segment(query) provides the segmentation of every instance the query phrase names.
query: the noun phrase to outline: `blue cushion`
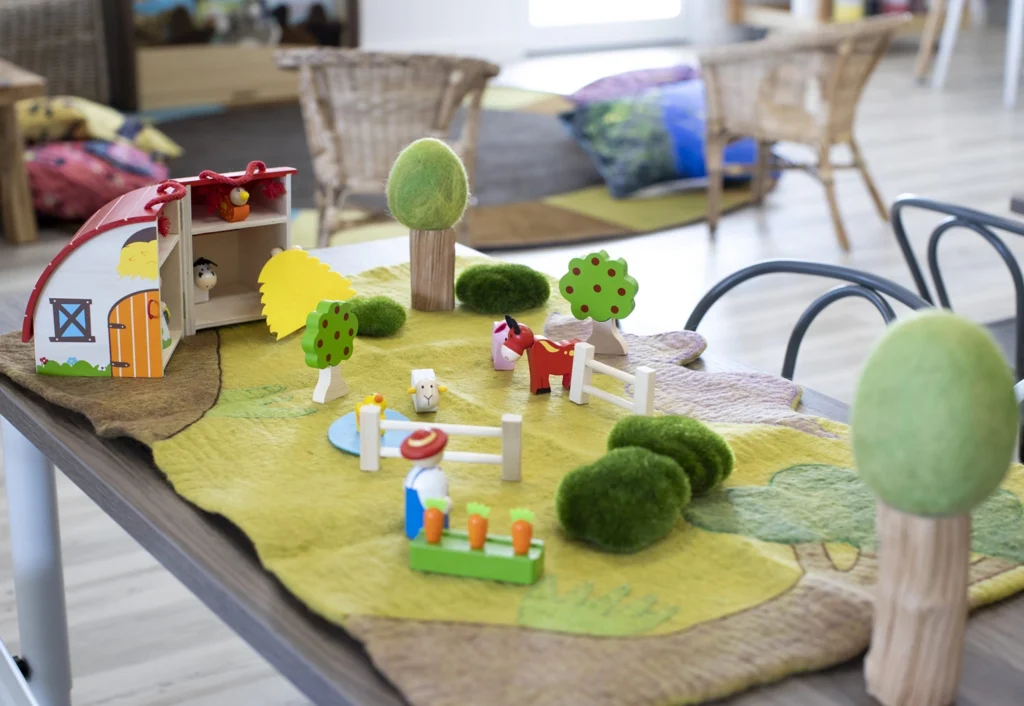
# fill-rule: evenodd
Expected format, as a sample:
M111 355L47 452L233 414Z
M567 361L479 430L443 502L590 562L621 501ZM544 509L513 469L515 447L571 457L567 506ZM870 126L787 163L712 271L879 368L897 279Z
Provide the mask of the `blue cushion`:
M705 93L703 80L694 80L655 87L635 96L589 103L559 117L593 162L614 198L622 198L653 184L686 179L701 179L707 176L704 154L705 136ZM728 146L724 153L725 163L752 165L756 159L756 141L745 138ZM747 181L749 177L728 177L726 181Z

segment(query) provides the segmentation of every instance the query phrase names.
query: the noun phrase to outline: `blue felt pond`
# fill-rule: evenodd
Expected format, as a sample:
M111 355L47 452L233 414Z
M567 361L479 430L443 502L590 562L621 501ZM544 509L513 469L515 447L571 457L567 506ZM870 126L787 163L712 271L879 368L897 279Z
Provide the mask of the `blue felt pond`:
M359 456L359 432L356 427L355 412L350 412L332 423L328 431L328 437L333 446L345 452ZM397 447L412 433L408 431L387 431L382 438L382 446ZM410 421L407 417L393 409L385 409L385 419L395 421Z

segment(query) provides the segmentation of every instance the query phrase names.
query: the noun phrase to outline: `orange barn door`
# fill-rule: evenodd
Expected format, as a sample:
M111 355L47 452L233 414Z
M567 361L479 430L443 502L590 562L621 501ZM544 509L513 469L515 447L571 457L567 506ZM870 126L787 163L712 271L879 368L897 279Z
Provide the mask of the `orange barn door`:
M162 377L162 351L160 333L159 290L149 290L129 295L118 302L111 308L108 324L110 334L111 368L112 377L130 377L151 378Z

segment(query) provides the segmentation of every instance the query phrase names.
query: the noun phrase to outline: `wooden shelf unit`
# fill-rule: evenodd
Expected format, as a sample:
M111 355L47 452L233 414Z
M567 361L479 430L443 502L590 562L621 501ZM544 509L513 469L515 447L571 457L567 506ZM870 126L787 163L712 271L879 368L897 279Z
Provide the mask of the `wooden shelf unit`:
M833 0L818 0L815 18L795 17L787 6L779 5L750 5L744 0L729 0L728 15L731 24L744 24L771 29L790 30L809 29L819 25L833 23ZM924 29L927 13L916 13L913 18L899 33L903 36L920 34Z
M193 217L191 232L193 236L257 227L264 225L271 225L287 223L289 219L288 215L274 212L261 207L254 207L251 211L249 217L242 221L230 223L225 221L218 216L204 214Z
M258 320L262 318L262 305L257 276L275 248L290 248L291 181L289 172L282 175L269 176L265 180L276 180L284 186L286 195L272 200L265 199L258 188L250 189L250 214L244 221L228 222L216 215L208 213L200 193L193 201L193 192L207 187L192 180L184 180L188 193L181 201L182 245L186 265L183 285L185 310L184 335L192 335L203 329ZM196 302L191 264L202 256L217 264L218 284L210 290L208 302Z
M166 236L158 236L158 266L162 267L168 258L180 242L180 235L176 234L169 234Z
M183 331L181 328L175 329L172 328L170 332L171 334L171 345L163 350L162 359L164 368L165 370L171 357L171 356L180 342L183 336Z
M196 329L200 330L213 327L251 321L261 318L262 307L261 298L259 291L248 291L241 287L231 293L217 294L212 293L208 302L196 304L194 313Z

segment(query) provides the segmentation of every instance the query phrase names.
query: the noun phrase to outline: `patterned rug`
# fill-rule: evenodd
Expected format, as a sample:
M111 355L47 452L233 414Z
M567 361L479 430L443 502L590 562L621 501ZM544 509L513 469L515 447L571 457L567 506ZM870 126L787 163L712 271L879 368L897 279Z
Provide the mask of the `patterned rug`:
M704 190L674 190L626 199L612 199L592 163L555 116L573 107L568 100L558 95L493 86L486 91L480 129L474 196L479 204L468 213L469 237L467 244L481 250L535 247L642 234L705 220L706 199ZM171 175L188 176L207 168L222 171L241 169L249 160L259 158L269 164L286 164L300 169L293 182L292 203L297 210L293 231L293 242L308 248L316 245L317 215L314 209L314 181L298 105L279 105L220 112L160 124L161 129L185 148L185 156L171 163ZM407 231L385 215L384 198L356 197L345 221L351 226L331 236L332 246L404 235ZM725 210L732 210L751 202L748 188L727 189L724 199Z
M204 332L181 342L163 379L130 381L48 378L34 374L32 349L12 335L0 337L0 372L57 404L84 413L104 436L129 435L152 447L155 462L179 494L207 511L225 516L249 537L263 566L311 610L360 638L377 667L417 706L450 704L636 706L703 702L793 674L837 664L859 654L869 642L875 571L873 498L853 473L847 426L796 412L801 390L794 383L766 374L696 372L682 366L702 354L706 342L694 332L628 337L630 355L602 361L628 371L645 364L657 370L655 405L659 412L688 414L703 420L727 438L736 455L736 467L724 487L692 502L667 537L637 555L608 555L568 539L558 527L552 498L564 474L603 455L607 433L626 412L594 398L588 406L572 405L558 388L550 395L530 396L524 365L510 373L493 371L489 355L491 318L459 309L450 313L411 313L399 336L357 340L353 357L341 367L351 393L325 406L310 402L316 372L305 366L297 335L276 342L261 322ZM492 506L491 531L505 534L509 508L526 506L537 513L534 536L547 542L545 577L532 587L416 573L409 568L400 494L408 463L384 458L379 473L360 472L357 459L335 449L327 440L327 428L370 392L384 393L390 407L415 418L406 390L410 369L427 365L448 388L435 419L444 423L491 424L505 411L523 414L523 479L504 483L493 465L445 464L454 502L453 527L464 527L467 501ZM1001 491L975 513L970 595L972 607L998 600L1024 588L1024 468L1014 467ZM373 270L351 278L359 294L387 294L408 305L408 267ZM535 330L569 306L556 293L545 307L520 315ZM493 452L493 440L456 438L454 449ZM595 385L621 395L622 384L597 375Z

